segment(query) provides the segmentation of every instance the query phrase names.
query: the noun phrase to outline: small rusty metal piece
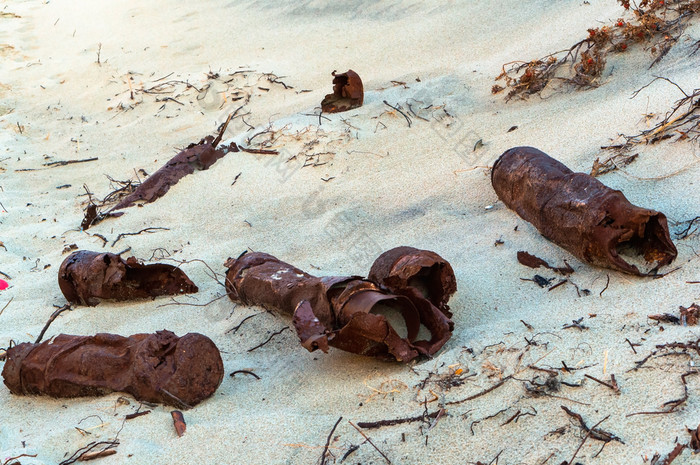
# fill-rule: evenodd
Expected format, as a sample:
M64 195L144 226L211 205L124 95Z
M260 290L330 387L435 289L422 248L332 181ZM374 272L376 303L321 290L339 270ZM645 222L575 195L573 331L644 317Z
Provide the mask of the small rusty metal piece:
M186 424L183 413L178 410L174 410L170 412L172 417L174 427L178 436L178 437L182 437L186 431Z
M353 353L377 357L381 359L407 362L421 355L429 356L437 352L451 336L453 323L444 313L423 296L408 290L403 294L388 292L376 283L356 276L346 277L315 277L268 254L253 252L227 261L226 289L231 300L248 305L256 305L292 316L292 323L300 339L302 346L311 351L319 349L327 353L329 345ZM430 334L429 339L418 339L422 325Z
M345 73L337 73L333 70L333 93L326 95L321 104L322 112L329 113L344 112L362 106L364 97L364 94L362 81L358 74L352 70L349 70Z
M517 251L517 259L519 263L525 266L536 269L543 266L548 269L555 271L564 275L572 274L574 271L569 264L565 262L566 267L556 267L549 265L549 263L543 259L540 258L525 251Z
M492 184L498 196L504 203L537 228L543 236L553 241L580 259L591 264L641 276L654 273L660 267L671 263L677 255L677 250L671 240L665 214L632 205L620 191L609 188L592 176L582 173L574 173L563 164L537 149L530 147L516 147L506 151L495 163L491 174ZM636 265L629 263L621 254L640 255L655 267L648 273L643 273Z
M691 437L690 441L689 446L693 452L700 452L700 424L697 428L693 429L687 429L687 430Z
M700 306L694 303L688 308L680 306L680 321L689 326L693 326L698 325L700 318Z
M103 253L81 250L70 254L60 266L58 278L59 286L63 294L69 302L92 306L97 305L101 299L111 299L120 301L167 295L194 293L198 292L198 288L179 268L166 264L156 264L144 265L134 257L129 257L125 262L120 256L110 253Z
M51 340L38 344L22 343L8 349L6 362L2 372L5 384L14 395L44 395L61 398L103 395L115 391L128 393L140 401L163 403L181 408L189 408L212 396L223 379L223 363L218 348L208 337L193 332L180 337L169 331L164 330L151 334L138 334L127 337L104 333L93 336L78 336L62 334Z

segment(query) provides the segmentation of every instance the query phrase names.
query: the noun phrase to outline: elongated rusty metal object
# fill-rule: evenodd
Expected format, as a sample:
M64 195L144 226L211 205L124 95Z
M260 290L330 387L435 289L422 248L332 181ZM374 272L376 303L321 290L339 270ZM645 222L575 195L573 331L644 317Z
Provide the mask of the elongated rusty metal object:
M230 259L225 263L228 268L226 286L231 300L250 305L257 305L292 316L292 322L303 347L310 351L320 349L327 353L329 345L350 352L388 360L409 361L421 355L429 356L437 352L451 336L453 324L449 318L428 300L419 295L403 295L386 291L374 282L356 277L315 277L268 254L254 252L245 254L236 259ZM428 339L418 339L422 325L429 334Z
M524 219L534 225L542 235L564 248L583 261L594 265L613 269L636 275L654 274L658 268L672 262L678 254L671 240L665 215L656 211L635 206L628 201L621 191L609 188L588 174L573 172L563 164L537 149L530 147L516 147L506 151L495 163L491 174L494 190L505 205L514 210ZM622 252L641 256L653 267L649 273L642 272L635 264L630 263L622 256Z
M6 362L2 372L5 384L14 395L46 395L54 397L75 397L103 395L115 391L129 393L139 401L156 402L175 406L179 408L189 408L212 396L223 379L223 363L218 348L208 337L195 333L189 333L181 337L165 330L150 334L138 334L127 337L103 333L91 336L60 335L51 340L37 344L22 343L8 349Z
M119 203L109 210L109 212L130 207L140 201L147 203L153 202L167 193L169 189L185 176L191 174L196 170L206 170L210 167L219 159L226 155L225 151L216 148L221 136L216 137L208 136L196 144L191 144L172 158L163 166L145 180L131 193L122 199Z
M166 295L173 295L198 292L197 286L178 268L168 264L156 264L144 265L134 257L129 257L126 261L116 254L80 250L73 253L64 260L59 270L58 280L60 289L69 302L92 306L97 305L101 299L109 299L121 301Z

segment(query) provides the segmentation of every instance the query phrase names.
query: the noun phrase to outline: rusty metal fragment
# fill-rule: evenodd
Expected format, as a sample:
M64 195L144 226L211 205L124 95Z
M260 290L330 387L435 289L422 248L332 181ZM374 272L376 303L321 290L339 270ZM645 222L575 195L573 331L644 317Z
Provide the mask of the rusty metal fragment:
M174 428L178 437L182 437L186 431L186 424L183 413L178 410L172 410L171 413Z
M693 429L687 429L688 433L690 434L691 438L689 446L694 453L700 452L700 424L697 428Z
M8 349L6 362L2 372L5 384L14 395L43 395L62 398L103 395L115 391L128 393L140 401L163 403L181 408L189 408L212 396L223 379L223 364L218 348L208 337L193 332L180 337L169 331L164 330L151 334L138 334L127 337L104 333L93 336L78 336L62 334L51 340L38 344L22 343Z
M362 106L364 97L364 94L362 81L358 74L352 70L349 70L345 73L337 73L333 70L333 93L326 95L321 104L322 112L329 113L344 112Z
M652 275L661 267L672 262L678 254L671 240L665 214L632 205L620 191L609 188L593 177L583 173L574 173L564 165L537 149L530 147L517 147L508 150L495 162L492 172L492 184L498 196L504 203L537 228L542 235L556 243L580 259L591 264L638 275ZM640 255L651 269L642 272L633 262Z
M58 278L59 286L63 294L69 302L92 306L97 305L101 299L111 299L120 301L178 294L196 293L198 288L181 269L167 264L156 264L144 265L134 257L130 257L125 261L117 254L79 250L69 255L60 266Z
M536 269L542 266L546 268L560 273L566 275L573 273L574 269L565 261L566 267L554 267L544 260L525 251L517 251L517 259L519 263L525 266Z
M166 194L169 189L185 176L197 170L206 170L226 154L223 150L215 149L219 139L212 136L207 136L196 144L191 144L172 158L162 167L141 183L132 193L125 197L116 205L110 211L123 209L134 205L137 201L152 202Z
M381 288L377 283L357 277L315 277L268 254L253 252L227 261L226 286L230 299L248 305L256 305L292 316L292 322L303 347L310 351L320 349L326 353L329 346L357 354L372 356L382 359L407 362L421 355L429 356L438 351L451 336L453 323L439 308L410 288L395 288L394 293Z
M698 325L700 318L700 306L694 303L690 307L686 308L687 307L680 306L680 320L685 324L689 326L693 326Z

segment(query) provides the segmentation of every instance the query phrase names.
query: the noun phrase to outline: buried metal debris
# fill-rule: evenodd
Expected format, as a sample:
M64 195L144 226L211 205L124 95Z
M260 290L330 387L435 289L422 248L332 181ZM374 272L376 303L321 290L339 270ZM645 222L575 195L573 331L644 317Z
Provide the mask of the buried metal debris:
M63 294L69 302L92 306L97 305L101 299L111 299L120 301L167 295L194 293L199 292L197 287L179 268L166 264L142 264L134 257L130 257L126 260L115 254L81 250L73 253L66 258L61 265L58 278L59 286Z
M337 73L333 70L333 93L326 95L321 104L322 112L329 113L333 113L347 111L362 106L364 97L363 84L361 79L357 73L349 69L346 73Z

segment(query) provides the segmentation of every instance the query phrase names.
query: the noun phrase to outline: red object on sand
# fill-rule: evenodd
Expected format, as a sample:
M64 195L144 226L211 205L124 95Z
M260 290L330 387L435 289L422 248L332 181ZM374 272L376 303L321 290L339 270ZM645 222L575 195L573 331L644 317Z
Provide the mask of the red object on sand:
M9 284L5 281L1 279L0 280L0 290L4 290L8 288L9 286Z

